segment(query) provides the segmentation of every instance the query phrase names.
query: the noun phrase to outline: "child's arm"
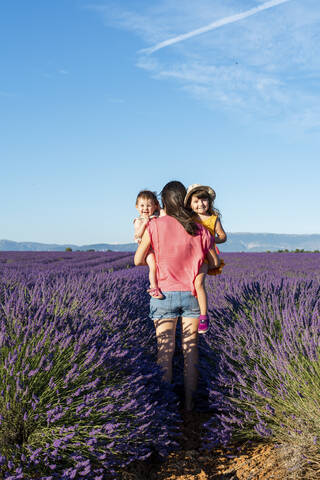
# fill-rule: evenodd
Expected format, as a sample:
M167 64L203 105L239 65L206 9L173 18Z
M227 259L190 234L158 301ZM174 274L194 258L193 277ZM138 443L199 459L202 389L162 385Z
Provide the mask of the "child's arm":
M134 238L136 242L140 243L145 230L146 226L148 222L148 219L142 218L136 218L134 221Z
M222 243L226 242L227 238L226 232L224 230L219 219L216 220L215 229L215 243L219 244Z
M137 266L146 265L146 261L145 260L151 244L151 241L150 236L148 230L145 230L141 240L141 243L139 244L134 257L134 264Z

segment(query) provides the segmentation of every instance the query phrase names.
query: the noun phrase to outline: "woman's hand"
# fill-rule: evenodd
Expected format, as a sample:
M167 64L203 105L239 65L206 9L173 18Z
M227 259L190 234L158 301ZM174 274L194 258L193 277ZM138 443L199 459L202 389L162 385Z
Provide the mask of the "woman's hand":
M149 249L151 245L151 241L149 233L147 230L145 230L141 240L141 243L139 244L134 257L134 263L137 267L138 266L146 265L145 259L147 255Z
M226 232L224 230L219 219L217 219L215 226L215 243L219 244L222 243L226 242L227 238Z

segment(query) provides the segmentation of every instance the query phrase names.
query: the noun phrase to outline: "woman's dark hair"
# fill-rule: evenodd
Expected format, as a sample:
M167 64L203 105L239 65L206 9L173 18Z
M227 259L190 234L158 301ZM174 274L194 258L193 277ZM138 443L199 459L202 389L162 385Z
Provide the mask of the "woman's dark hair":
M161 193L161 199L167 215L171 216L177 220L185 229L189 234L195 236L198 231L198 227L194 219L193 213L192 213L184 207L184 200L186 193L186 189L182 183L178 181L171 181L165 185Z
M209 202L209 207L207 213L210 215L215 215L219 218L221 217L221 213L218 209L214 207L213 200L212 198L206 190L199 189L192 193L188 199L186 206L189 211L192 211L191 206L190 207L192 196L194 195L199 199L207 199ZM193 214L194 216L194 211Z

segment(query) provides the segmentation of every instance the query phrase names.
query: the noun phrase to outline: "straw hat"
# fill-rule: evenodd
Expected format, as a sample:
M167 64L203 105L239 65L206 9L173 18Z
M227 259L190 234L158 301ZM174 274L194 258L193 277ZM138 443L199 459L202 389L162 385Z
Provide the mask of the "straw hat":
M187 193L184 200L184 204L186 207L189 198L197 191L202 190L206 191L209 195L212 201L214 201L216 194L214 190L209 186L206 186L198 184L193 184L189 186L187 190Z

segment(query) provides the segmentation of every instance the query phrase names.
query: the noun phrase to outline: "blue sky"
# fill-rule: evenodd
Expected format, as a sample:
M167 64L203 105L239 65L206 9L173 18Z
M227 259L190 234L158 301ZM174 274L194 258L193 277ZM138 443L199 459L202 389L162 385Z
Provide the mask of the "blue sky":
M212 186L217 192L216 205L220 210L224 227L231 232L320 233L319 195L320 107L319 85L320 69L320 9L319 0L132 0L2 0L0 7L0 49L1 53L0 106L1 211L0 222L0 237L13 240L85 244L100 242L132 242L135 197L139 190L146 188L159 192L167 181L178 179L186 185L198 182Z

